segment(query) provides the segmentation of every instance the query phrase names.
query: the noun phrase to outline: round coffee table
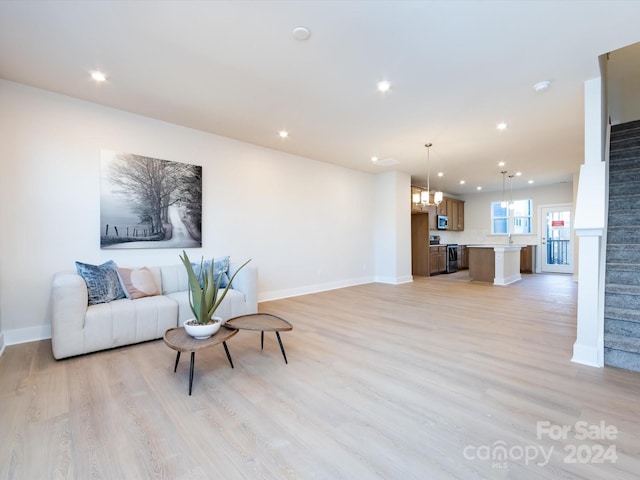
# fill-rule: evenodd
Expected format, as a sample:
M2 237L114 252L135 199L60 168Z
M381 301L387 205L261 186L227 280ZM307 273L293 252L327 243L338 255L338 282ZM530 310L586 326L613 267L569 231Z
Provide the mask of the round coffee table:
M227 329L261 331L261 350L264 346L264 331L275 332L277 338L286 364L288 363L282 341L279 332L284 331L291 331L293 328L292 324L282 318L272 314L264 313L256 313L235 317L226 321L224 325Z
M232 368L234 368L232 361L226 342L230 338L237 334L237 330L221 328L213 335L206 339L195 339L186 333L184 327L169 328L165 333L163 339L165 344L177 352L174 368L174 372L176 372L180 357L182 352L191 352L189 379L189 394L191 396L194 371L195 357L195 352L200 349L214 346L222 343L224 347L228 360Z

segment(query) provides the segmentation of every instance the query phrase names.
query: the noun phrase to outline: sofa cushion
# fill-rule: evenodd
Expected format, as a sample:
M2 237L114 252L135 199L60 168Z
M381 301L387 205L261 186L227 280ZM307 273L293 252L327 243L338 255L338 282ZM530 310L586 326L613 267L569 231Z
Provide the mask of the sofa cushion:
M176 320L178 312L178 306L175 301L162 296L153 296L135 300L123 299L102 304L90 306L87 309L84 321L84 351L96 351L161 338L166 330L176 326Z
M143 267L138 269L118 268L119 273L128 298L135 299L151 296L159 295L160 293L152 272L147 267Z
M98 266L75 261L77 273L83 277L87 285L88 293L88 305L94 305L120 299L127 297L121 285L116 263L111 260L103 264Z

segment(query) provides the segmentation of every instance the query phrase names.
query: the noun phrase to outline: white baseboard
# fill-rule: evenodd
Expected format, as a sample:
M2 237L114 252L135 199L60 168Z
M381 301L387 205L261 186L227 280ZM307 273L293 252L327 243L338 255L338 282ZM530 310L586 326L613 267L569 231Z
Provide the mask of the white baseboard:
M0 332L0 357L3 353L5 348L4 333L5 332Z
M51 329L50 325L39 326L10 330L3 332L6 345L11 345L37 341L51 338Z
M262 302L276 300L298 296L326 291L374 282L373 277L362 277L364 278L346 280L337 282L332 282L324 284L318 284L295 288L265 292L259 294L258 302Z
M603 359L599 349L590 345L580 345L575 342L573 348L573 356L571 360L573 362L589 366L602 368L604 365Z
M413 275L407 275L400 277L376 277L375 282L396 285L413 282Z

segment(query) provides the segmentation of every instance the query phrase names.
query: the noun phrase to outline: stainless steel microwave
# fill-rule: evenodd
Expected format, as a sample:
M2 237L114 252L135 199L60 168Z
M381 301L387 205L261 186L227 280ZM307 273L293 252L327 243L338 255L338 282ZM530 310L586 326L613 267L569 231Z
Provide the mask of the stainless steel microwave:
M448 217L443 215L438 215L437 218L437 229L440 230L444 230L448 229Z

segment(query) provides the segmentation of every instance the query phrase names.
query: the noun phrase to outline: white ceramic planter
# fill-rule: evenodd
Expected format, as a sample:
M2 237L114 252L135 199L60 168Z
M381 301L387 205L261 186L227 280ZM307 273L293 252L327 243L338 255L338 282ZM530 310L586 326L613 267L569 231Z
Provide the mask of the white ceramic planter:
M218 317L212 317L216 322L206 325L192 325L188 323L195 319L190 319L184 322L184 326L186 333L196 339L206 339L210 337L217 332L222 324L222 319Z

